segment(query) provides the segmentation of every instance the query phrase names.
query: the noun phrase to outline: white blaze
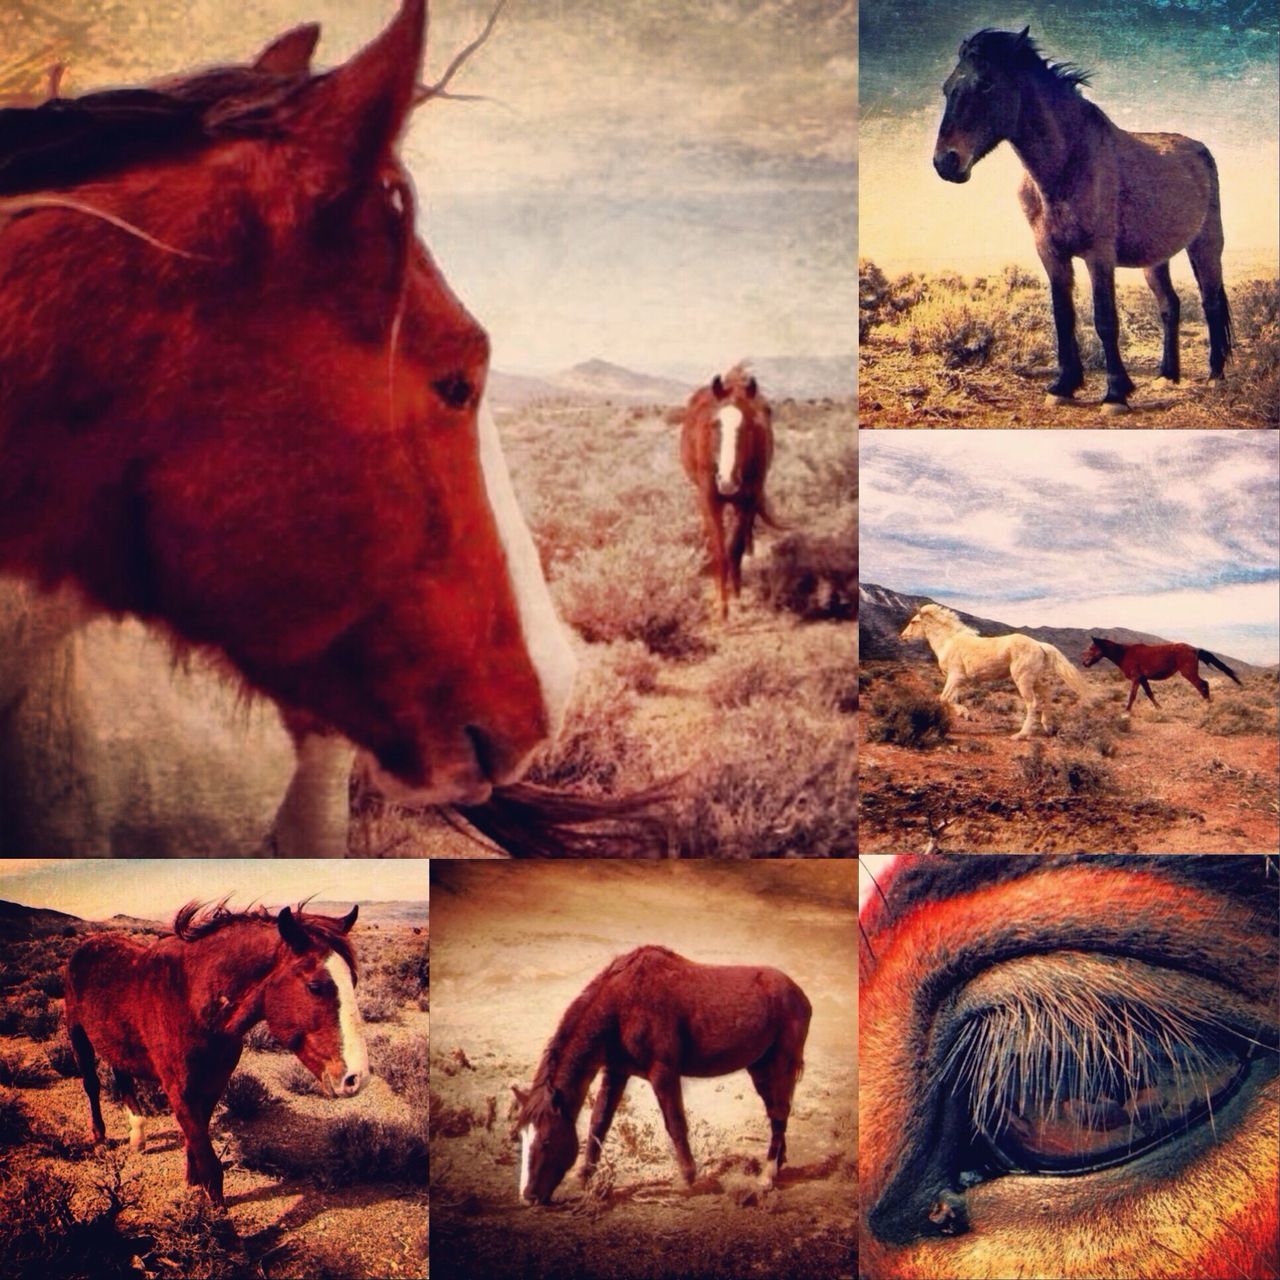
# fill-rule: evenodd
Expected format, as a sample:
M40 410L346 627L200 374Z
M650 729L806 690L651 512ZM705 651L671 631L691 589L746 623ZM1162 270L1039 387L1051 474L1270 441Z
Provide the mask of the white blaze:
M329 956L324 966L338 989L338 1015L342 1058L347 1076L358 1075L363 1083L369 1072L368 1056L363 1031L363 1023L357 1001L352 973L346 962L335 952ZM334 1084L341 1087L340 1079Z
M533 1127L531 1123L520 1130L521 1156L521 1166L519 1190L520 1198L524 1198L529 1184L530 1172L531 1151L533 1138Z
M488 497L506 557L512 587L521 620L525 644L541 686L551 736L559 733L572 689L577 663L558 617L543 573L537 550L519 508L494 421L486 401L478 410L480 457Z
M734 466L737 455L739 437L744 418L742 411L733 405L726 405L719 409L717 416L720 428L720 438L717 462L717 484L722 493L732 492Z

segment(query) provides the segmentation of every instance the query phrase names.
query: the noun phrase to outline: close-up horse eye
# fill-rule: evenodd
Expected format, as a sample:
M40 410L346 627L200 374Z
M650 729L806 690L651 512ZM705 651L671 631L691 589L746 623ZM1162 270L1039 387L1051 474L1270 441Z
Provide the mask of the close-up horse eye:
M458 409L464 408L472 399L475 390L470 380L460 373L454 373L432 383L433 388L442 401L451 408Z

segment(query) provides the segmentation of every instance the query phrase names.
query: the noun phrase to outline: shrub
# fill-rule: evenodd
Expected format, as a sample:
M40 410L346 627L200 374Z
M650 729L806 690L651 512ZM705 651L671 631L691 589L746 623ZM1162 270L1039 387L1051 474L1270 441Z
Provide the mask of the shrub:
M788 534L777 542L761 569L760 588L765 602L777 611L790 612L805 620L852 620L856 619L858 559L855 526L851 521L847 533L834 536L815 536L799 532Z
M62 1018L58 1012L45 1008L30 1013L23 1018L22 1025L24 1034L34 1041L41 1042L48 1040L56 1033L62 1024Z
M260 1052L275 1053L288 1053L286 1047L279 1043L271 1033L266 1022L262 1021L251 1028L245 1040L246 1048Z
M1269 733L1273 720L1267 713L1247 704L1237 701L1226 701L1212 704L1204 712L1200 721L1200 729L1217 736L1231 736L1261 734Z
M221 1102L227 1116L234 1120L253 1120L260 1116L277 1101L260 1078L248 1072L236 1072L231 1078L222 1097Z
M33 981L33 986L47 996L53 998L60 998L64 995L63 984L63 975L60 971L39 974Z
M773 700L794 695L799 678L788 665L775 658L750 657L719 663L708 679L706 690L707 696L712 705L721 709L734 709L748 706L756 699Z
M31 1133L30 1120L21 1096L11 1089L0 1087L0 1151L7 1150L26 1141Z
M1096 795L1113 789L1114 783L1110 770L1106 766L1083 759L1064 755L1057 759L1049 758L1040 740L1034 740L1028 753L1017 758L1026 786L1045 795Z
M934 696L907 689L891 688L873 697L867 735L869 741L882 742L918 749L933 747L946 738L951 728L951 710Z
M372 1066L377 1075L383 1078L394 1092L425 1108L428 1103L429 1061L429 1043L426 1036L415 1036L388 1044L375 1050Z
M997 345L997 332L991 315L963 301L930 298L924 301L913 310L907 332L908 347L913 355L929 354L941 357L945 366L951 369L985 365Z
M322 1092L316 1079L311 1072L299 1063L294 1063L286 1072L282 1080L283 1086L292 1094L299 1096L308 1096L318 1094Z
M50 1065L57 1074L63 1077L76 1077L79 1073L79 1066L74 1053L70 1045L63 1040L55 1044L46 1047L45 1054Z
M429 1181L427 1133L408 1126L360 1117L348 1117L339 1120L329 1134L327 1142L328 1153L325 1163L329 1178L338 1185L393 1181L424 1185Z
M392 1021L398 1016L401 1000L384 982L377 984L362 984L359 995L359 1003L361 1014L366 1023L375 1023Z
M9 1086L17 1088L36 1088L49 1084L54 1077L52 1072L44 1059L32 1059L19 1052L11 1052L0 1055L0 1086Z

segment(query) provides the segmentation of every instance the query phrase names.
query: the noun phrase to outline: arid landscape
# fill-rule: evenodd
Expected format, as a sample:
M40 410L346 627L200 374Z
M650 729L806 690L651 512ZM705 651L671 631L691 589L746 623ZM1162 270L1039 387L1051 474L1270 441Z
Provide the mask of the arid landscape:
M1280 280L1260 278L1227 281L1237 348L1223 384L1207 380L1207 337L1199 298L1193 287L1181 287L1181 382L1157 386L1162 338L1156 303L1143 283L1121 281L1117 287L1122 353L1137 388L1127 413L1108 417L1099 411L1106 385L1101 346L1092 327L1087 279L1076 288L1077 328L1087 380L1071 406L1048 408L1044 402L1046 389L1056 376L1055 345L1047 285L1042 278L1013 265L998 275L966 278L954 273L907 273L891 279L869 259L860 264L859 422L862 428L1013 427L1038 428L1184 428L1267 427L1280 423Z
M426 903L365 903L352 937L361 965L359 992L373 1077L355 1099L329 1100L299 1061L270 1038L264 1023L255 1028L212 1124L213 1143L225 1166L227 1210L223 1215L185 1185L183 1148L176 1123L158 1090L143 1102L152 1113L145 1153L130 1153L124 1111L111 1097L108 1069L99 1063L109 1144L95 1153L88 1143L89 1111L62 1021L62 965L87 934L111 927L145 940L166 926L120 916L103 926L63 914L0 903L0 1254L7 1277L59 1280L122 1277L204 1280L356 1280L360 1277L410 1277L427 1275L427 1172L428 936Z
M431 1252L435 1280L466 1277L643 1280L796 1277L851 1279L855 1271L856 1164L856 981L853 863L672 864L663 866L433 863L432 1219ZM584 1189L571 1171L547 1207L525 1207L518 1197L519 1153L512 1136L512 1084L529 1085L546 1043L574 996L615 957L650 942L702 962L773 965L797 981L813 1004L813 1017L787 1135L788 1159L775 1190L765 1193L758 1185L769 1133L765 1111L746 1073L684 1082L684 1101L699 1178L685 1191L653 1094L644 1081L631 1080L592 1181ZM590 1100L578 1122L584 1133Z

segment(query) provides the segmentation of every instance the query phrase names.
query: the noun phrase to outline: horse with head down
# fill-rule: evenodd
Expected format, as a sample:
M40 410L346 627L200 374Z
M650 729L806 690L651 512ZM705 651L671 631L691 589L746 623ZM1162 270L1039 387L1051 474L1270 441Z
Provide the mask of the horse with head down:
M479 805L522 773L534 751L559 725L575 667L514 499L493 424L482 405L490 350L485 332L454 296L415 230L414 192L397 147L422 90L425 0L405 0L399 14L371 45L326 75L310 71L317 27L289 32L248 65L0 112L0 570L41 585L73 584L96 610L139 617L187 644L221 653L249 687L273 699L295 722L340 734L367 752L385 789L419 802Z
M709 547L712 572L717 583L721 617L727 619L729 592L740 594L742 558L753 550L755 519L777 526L765 496L765 483L774 448L771 407L755 380L741 363L692 394L683 410L680 449L682 466L695 489ZM724 520L726 507L734 513L733 531L726 546Z

